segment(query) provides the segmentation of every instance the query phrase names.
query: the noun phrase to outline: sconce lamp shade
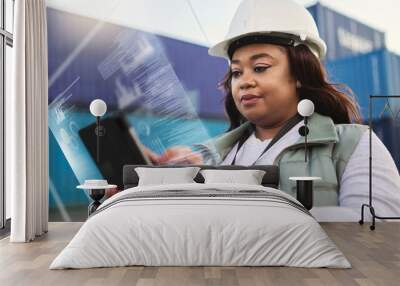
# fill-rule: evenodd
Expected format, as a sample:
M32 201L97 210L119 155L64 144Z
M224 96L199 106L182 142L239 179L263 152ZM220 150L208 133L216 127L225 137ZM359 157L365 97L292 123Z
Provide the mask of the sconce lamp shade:
M312 115L314 112L314 105L312 101L307 99L302 99L298 104L297 109L299 114L304 117L308 117Z
M107 105L106 104L103 100L99 99L96 99L92 101L90 105L90 110L91 114L97 117L101 117L102 116L106 113L107 109Z

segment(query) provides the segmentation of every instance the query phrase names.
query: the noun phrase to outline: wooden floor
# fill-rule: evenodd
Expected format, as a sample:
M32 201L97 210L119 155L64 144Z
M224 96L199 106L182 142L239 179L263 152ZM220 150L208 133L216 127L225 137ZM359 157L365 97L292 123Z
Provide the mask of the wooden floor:
M394 222L378 223L375 231L370 231L367 225L360 226L356 223L322 223L323 227L331 238L343 252L354 268L348 270L336 269L314 269L279 267L132 267L77 270L48 270L49 264L78 230L82 223L50 223L48 234L39 239L27 244L10 244L8 237L0 241L0 286L35 285L50 285L54 286L65 285L71 286L92 285L165 285L169 286L190 285L253 285L257 286L266 285L382 285L400 285L400 223Z

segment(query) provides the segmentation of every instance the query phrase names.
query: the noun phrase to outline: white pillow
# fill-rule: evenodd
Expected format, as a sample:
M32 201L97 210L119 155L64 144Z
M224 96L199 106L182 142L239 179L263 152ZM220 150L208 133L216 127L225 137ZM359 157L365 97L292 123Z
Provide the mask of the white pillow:
M206 183L227 183L244 184L257 185L261 185L264 176L266 172L262 170L219 170L208 169L200 171L200 172L204 178Z
M138 175L139 179L138 186L157 185L174 184L195 183L194 179L200 169L199 167L189 167L167 168L154 168L138 167L134 169Z

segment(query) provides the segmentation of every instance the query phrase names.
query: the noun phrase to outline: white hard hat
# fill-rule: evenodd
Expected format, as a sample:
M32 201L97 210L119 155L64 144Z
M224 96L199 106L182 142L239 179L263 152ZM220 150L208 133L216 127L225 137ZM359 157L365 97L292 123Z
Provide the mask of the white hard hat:
M315 22L313 18L306 8L290 0L243 0L239 6L231 22L228 33L225 40L211 47L207 52L213 56L223 57L229 60L231 56L228 52L231 45L243 46L247 43L264 42L269 42L278 44L295 46L301 44L308 46L313 53L320 59L323 59L326 53L326 44L319 36L318 30Z

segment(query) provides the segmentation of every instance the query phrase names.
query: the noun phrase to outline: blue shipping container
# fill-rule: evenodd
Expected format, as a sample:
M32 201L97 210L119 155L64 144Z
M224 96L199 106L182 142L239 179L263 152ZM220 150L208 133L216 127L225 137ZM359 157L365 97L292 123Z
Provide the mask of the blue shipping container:
M362 23L317 3L309 8L308 9L314 18L317 24L321 38L325 40L328 48L326 60L332 60L354 55L367 53L379 49L385 48L385 35L384 33Z
M384 48L364 55L328 62L326 64L330 77L331 81L337 83L343 83L349 86L353 91L361 107L361 111L364 119L368 120L369 95L400 95L400 56L390 52ZM384 108L388 101L381 99L376 99L373 103L373 118L377 118L383 115L389 115L390 110ZM394 112L399 109L400 103L400 99L389 100L391 109Z

